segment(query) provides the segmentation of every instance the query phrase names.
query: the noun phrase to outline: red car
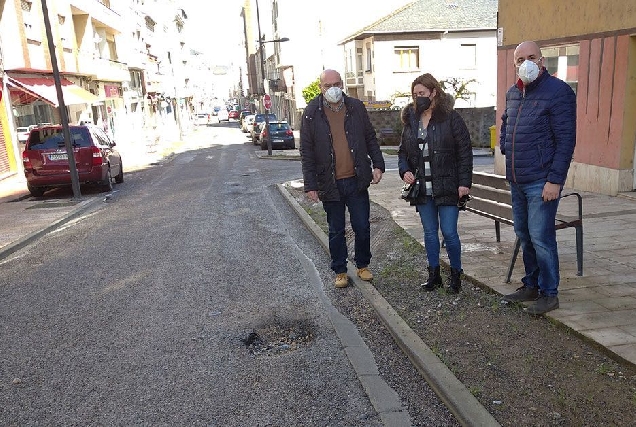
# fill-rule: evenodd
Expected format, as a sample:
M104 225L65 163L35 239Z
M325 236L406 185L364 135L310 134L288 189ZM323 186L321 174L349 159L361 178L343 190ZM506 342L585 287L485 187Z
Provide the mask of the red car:
M69 164L62 127L61 125L50 125L31 129L22 157L28 190L32 195L37 197L42 196L49 188L72 185ZM112 190L112 178L118 183L124 182L123 168L120 154L114 148L116 144L100 129L91 125L70 125L70 135L80 184L96 184L108 191Z
M238 120L240 115L240 112L237 110L230 110L228 113L228 118L231 119Z

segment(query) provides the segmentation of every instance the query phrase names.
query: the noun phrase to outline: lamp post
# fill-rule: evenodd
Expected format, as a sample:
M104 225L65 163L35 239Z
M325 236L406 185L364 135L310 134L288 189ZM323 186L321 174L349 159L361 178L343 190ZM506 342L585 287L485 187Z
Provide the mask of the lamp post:
M265 92L265 84L267 79L265 73L264 43L268 43L283 42L289 41L289 38L285 37L273 40L264 40L261 32L259 7L258 0L256 0L257 24L258 28L260 59L261 76L263 81L263 88L262 95L264 98ZM269 108L266 107L265 118L265 128L267 131L267 138L268 156L272 156L272 148L271 139L269 136ZM263 99L263 103L265 102Z

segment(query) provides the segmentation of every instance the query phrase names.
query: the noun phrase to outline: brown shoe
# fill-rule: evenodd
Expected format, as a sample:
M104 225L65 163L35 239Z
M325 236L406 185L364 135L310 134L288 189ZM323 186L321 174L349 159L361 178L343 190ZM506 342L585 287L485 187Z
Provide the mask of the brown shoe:
M367 267L362 267L364 268L359 268L357 271L357 276L361 279L365 281L372 281L373 279L373 275Z
M347 273L340 273L336 275L335 283L335 287L338 288L343 288L348 286L348 278Z

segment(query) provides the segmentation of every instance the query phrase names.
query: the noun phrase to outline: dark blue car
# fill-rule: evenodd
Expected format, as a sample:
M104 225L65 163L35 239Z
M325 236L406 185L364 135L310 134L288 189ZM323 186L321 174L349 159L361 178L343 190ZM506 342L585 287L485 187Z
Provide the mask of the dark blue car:
M267 138L271 138L271 143L272 149L295 149L295 139L292 130L287 122L281 121L276 121L272 122L269 122L269 128L265 128L263 123L263 129L260 136L260 146L263 150L268 148L267 143Z

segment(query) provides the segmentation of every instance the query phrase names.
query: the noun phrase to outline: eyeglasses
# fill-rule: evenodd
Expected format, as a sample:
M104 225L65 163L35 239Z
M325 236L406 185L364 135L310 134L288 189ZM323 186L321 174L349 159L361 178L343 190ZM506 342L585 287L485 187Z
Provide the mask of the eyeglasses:
M338 82L334 83L326 83L322 85L325 89L328 89L332 87L342 87L342 82Z

